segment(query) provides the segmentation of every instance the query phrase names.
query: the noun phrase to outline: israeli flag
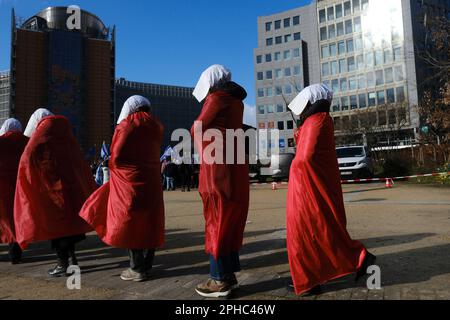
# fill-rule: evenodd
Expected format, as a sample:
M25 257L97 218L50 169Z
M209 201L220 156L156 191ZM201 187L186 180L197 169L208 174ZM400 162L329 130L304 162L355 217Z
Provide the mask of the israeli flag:
M172 157L173 149L171 146L168 146L165 150L163 154L160 159L161 162L168 158L168 157Z
M104 141L101 148L101 153L100 155L102 159L108 159L110 158L110 154L109 147Z

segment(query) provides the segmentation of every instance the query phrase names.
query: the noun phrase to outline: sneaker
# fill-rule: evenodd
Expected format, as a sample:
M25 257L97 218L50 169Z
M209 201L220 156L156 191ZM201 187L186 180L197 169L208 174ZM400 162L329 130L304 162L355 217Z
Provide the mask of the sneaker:
M129 281L140 282L147 280L147 276L146 273L143 273L134 271L130 268L122 272L120 278L125 281Z
M57 264L54 268L49 270L48 273L49 276L54 277L63 277L67 276L67 270L68 266L60 264Z
M230 295L233 289L233 285L230 283L226 281L218 281L213 279L209 279L207 282L198 285L195 290L199 295L208 298L219 298L231 296ZM236 283L237 285L237 280Z

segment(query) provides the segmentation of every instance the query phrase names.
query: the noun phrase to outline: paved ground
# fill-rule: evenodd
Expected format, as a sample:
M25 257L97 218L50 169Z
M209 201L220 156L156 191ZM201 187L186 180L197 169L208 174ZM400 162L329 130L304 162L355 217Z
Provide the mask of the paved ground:
M382 289L373 291L366 289L364 281L356 285L351 277L327 284L324 294L310 299L450 299L450 188L401 184L389 190L378 184L344 186L349 231L353 238L360 239L379 259L378 263L382 271ZM203 251L203 222L200 199L197 192L188 193L174 192L165 194L167 222L167 246L157 253L152 281L142 283L127 283L120 280L118 276L127 265L126 252L103 246L94 234L88 235L88 240L80 245L79 256L82 269L82 289L71 291L66 288L65 279L48 279L45 274L54 263L54 257L47 243L34 245L24 255L24 264L14 267L5 261L6 248L0 245L0 299L201 299L193 291L196 284L205 279L208 271L207 258ZM270 187L253 187L251 194L251 205L242 257L243 271L237 275L242 287L235 292L234 299L298 299L285 289L290 277L285 246L285 210L286 188L271 192Z

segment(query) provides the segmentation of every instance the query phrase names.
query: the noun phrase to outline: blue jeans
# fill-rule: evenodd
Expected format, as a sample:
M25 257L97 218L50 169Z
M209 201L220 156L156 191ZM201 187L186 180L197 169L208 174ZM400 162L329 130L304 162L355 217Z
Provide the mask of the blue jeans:
M167 190L173 190L174 188L174 178L172 177L166 177L167 183Z
M240 263L239 258L239 253L234 252L227 256L220 257L215 261L214 256L210 255L210 278L218 281L222 281L228 276L237 272L241 271Z

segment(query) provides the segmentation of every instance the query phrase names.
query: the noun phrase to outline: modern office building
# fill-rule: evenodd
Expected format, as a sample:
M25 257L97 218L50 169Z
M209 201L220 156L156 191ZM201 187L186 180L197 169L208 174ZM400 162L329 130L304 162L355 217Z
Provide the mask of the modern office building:
M0 127L3 125L4 121L10 117L10 109L9 105L10 91L10 76L9 71L5 72L0 72Z
M293 123L289 121L289 116L282 104L285 96L288 104L294 97L289 88L282 93L283 84L297 81L300 85L297 91L310 84L321 82L327 84L334 92L332 115L335 122L337 141L348 143L346 137L351 136L351 142L358 143L381 144L387 142L387 133L395 129L397 140L407 141L415 138L420 124L419 117L415 108L419 102L424 89L420 82L424 74L428 72L416 53L416 48L424 45L424 17L428 12L428 18L440 14L448 16L450 0L313 0L310 5L278 14L258 18L259 46L255 51L255 73L257 93L257 116L259 128L276 128L281 129L280 152L291 152L292 148L283 148L285 141L293 138ZM299 46L299 41L303 41L303 60L283 56L283 52ZM291 71L300 63L300 74ZM268 141L268 150L274 146L275 141ZM282 71L287 67L292 69L287 72Z
M125 102L130 96L139 95L146 97L151 101L152 106L151 111L155 116L159 117L164 126L164 137L162 149L170 145L173 146L177 144L171 141L172 132L177 129L185 129L190 130L194 122L200 113L202 106L192 95L194 88L164 85L129 81L123 78L119 78L116 82L115 88L116 92L115 109L115 117L116 123L122 108Z
M73 29L67 21L75 12L65 7L48 7L19 25L13 10L12 15L11 76L11 114L25 124L36 108L46 107L56 114L68 117L73 127L75 135L85 152L95 146L98 150L104 140L111 141L113 125L115 63L115 30L109 30L99 18L92 14L83 10L79 11L79 25Z

